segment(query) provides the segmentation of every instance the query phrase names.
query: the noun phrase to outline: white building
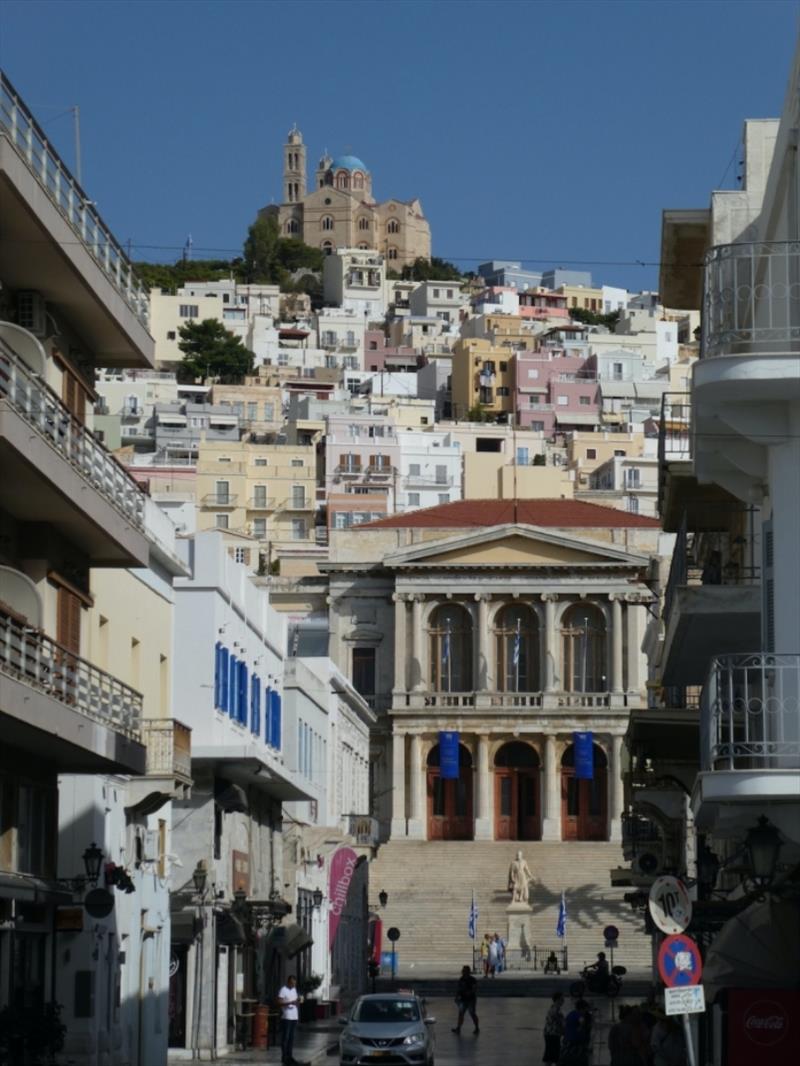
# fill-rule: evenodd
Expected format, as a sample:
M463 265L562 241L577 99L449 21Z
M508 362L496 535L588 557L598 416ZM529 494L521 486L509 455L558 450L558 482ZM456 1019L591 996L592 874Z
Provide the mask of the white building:
M382 320L386 312L385 279L385 265L383 255L375 250L342 248L325 257L323 268L323 295L327 304L352 312L362 320L375 321Z
M426 281L420 283L411 293L409 301L411 315L426 318L437 318L449 326L458 326L462 309L466 308L468 302L462 293L462 287L459 282L449 281Z
M462 498L462 457L460 444L451 434L438 431L422 431L406 430L398 433L399 457L399 475L396 506L397 511L406 511L448 503Z
M597 503L620 507L628 512L653 517L658 516L658 475L657 440L648 438L645 442L645 453L641 456L615 456L598 466L591 474L589 480L589 492L579 493L580 498Z
M604 314L612 313L618 310L622 310L628 307L629 295L627 289L611 286L601 285L602 299L602 309Z

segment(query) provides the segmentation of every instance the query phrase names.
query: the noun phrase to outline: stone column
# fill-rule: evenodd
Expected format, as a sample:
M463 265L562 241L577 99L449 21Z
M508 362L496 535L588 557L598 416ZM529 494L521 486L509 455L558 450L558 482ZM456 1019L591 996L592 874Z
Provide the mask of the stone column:
M641 673L641 647L642 636L640 628L640 624L643 607L637 602L629 601L626 608L627 614L627 691L639 694L642 686Z
M477 659L474 672L474 683L477 690L486 691L489 686L489 680L491 673L489 661L490 649L490 636L488 630L488 606L490 597L486 594L476 594L475 599L478 605L477 634Z
M478 740L478 757L477 761L475 840L492 840L494 836L494 809L493 776L490 769L489 756L489 735L479 735Z
M561 840L561 814L560 769L558 763L556 739L554 735L547 735L545 739L544 754L544 774L542 840Z
M412 654L411 658L412 686L413 691L425 691L429 686L427 671L427 642L423 627L423 619L424 597L420 595L413 595L412 600Z
M616 693L623 693L623 638L622 603L619 595L611 593L610 597L612 606L612 627L611 638L612 652L611 675L611 692Z
M407 598L405 594L396 593L393 597L395 608L394 624L395 628L394 637L394 653L395 657L394 670L394 692L398 694L408 692L408 673L407 668L408 664L407 641Z
M623 737L615 734L611 739L611 757L609 761L608 803L609 811L609 840L617 842L622 840L621 821L624 805L624 790L622 778L622 753Z
M549 692L558 691L561 685L560 672L560 650L555 618L557 594L551 593L546 593L541 596L545 606L545 635L544 646L545 652L544 675L544 691Z
M426 832L424 804L425 777L422 764L422 736L416 733L411 735L410 754L410 766L409 783L410 793L408 835L410 838L422 840L426 839Z
M407 834L406 807L405 798L405 734L395 731L392 736L392 805L391 838L404 838Z

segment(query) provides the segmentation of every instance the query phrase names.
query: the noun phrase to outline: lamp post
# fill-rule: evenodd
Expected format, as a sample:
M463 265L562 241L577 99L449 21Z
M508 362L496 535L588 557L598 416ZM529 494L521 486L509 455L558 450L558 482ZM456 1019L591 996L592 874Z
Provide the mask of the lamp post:
M89 847L85 850L82 856L86 873L87 880L95 887L98 881L103 858L103 852L93 840Z
M313 900L313 905L315 909L319 910L323 902L324 897L323 893L321 889L318 888L314 890L312 898Z
M385 908L388 902L388 895L385 890L381 890L378 895L379 905L380 903L381 908Z
M747 831L744 845L751 877L758 887L765 890L774 879L782 843L780 832L774 825L770 824L768 818L762 815L758 819L758 824Z

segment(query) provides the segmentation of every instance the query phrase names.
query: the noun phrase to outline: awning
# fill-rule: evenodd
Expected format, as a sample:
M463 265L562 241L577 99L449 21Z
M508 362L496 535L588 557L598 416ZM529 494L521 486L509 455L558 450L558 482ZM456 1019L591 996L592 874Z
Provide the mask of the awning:
M560 414L556 411L556 420L559 424L568 425L595 425L599 423L601 419L599 412L594 414L582 413L566 413Z
M184 910L172 912L170 918L170 935L172 944L189 944L193 942L198 932L198 925L202 926L196 911L193 907L191 910Z
M235 415L219 414L209 414L209 425L237 425L239 422L239 417Z
M187 425L187 416L179 413L163 413L159 412L157 416L159 424L178 425Z
M313 938L300 926L296 924L274 927L267 936L264 943L266 948L276 951L288 958L292 958L305 948L313 944Z
M29 875L10 872L0 871L0 899L7 899L35 903L70 903L73 899L73 894L59 883L45 880Z
M792 899L783 900L770 897L764 901L754 903L724 925L708 949L703 976L703 983L710 1002L722 988L794 988L797 982L797 961L800 956L800 906Z

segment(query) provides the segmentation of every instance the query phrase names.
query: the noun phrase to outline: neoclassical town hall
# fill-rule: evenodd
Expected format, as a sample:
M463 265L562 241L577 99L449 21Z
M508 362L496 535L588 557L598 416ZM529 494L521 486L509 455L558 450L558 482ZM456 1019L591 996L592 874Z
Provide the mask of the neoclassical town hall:
M624 735L631 710L645 706L646 669L641 644L653 595L647 583L658 549L658 522L641 516L574 500L468 500L388 518L333 535L328 575L331 654L380 713L371 757L373 811L380 819L384 839L455 840L619 840L623 800L620 774ZM593 779L576 777L573 732L592 732ZM458 732L458 777L442 777L439 732Z

